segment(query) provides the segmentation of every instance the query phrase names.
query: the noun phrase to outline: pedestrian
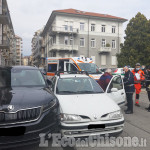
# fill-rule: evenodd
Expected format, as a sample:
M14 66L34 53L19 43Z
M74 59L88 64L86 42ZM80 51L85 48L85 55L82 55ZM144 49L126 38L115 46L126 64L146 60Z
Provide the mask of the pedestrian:
M126 94L127 102L127 110L125 110L125 113L128 114L132 114L133 112L133 94L135 90L134 85L134 75L133 74L127 66L125 66L124 69L125 74L124 77L123 81L124 81L125 90Z
M112 77L112 70L110 69L106 69L105 73L101 76L98 82L98 83L102 88L105 92L106 90L106 89Z
M149 103L150 101L150 66L148 66L146 70L146 90L148 95ZM145 109L148 110L150 113L150 103L148 108Z
M144 81L145 79L144 75L145 76L144 72L140 69L140 63L137 63L135 67L136 68L132 70L132 72L134 76L134 84L136 92L135 101L135 106L136 106L140 107L139 102L140 95L139 95L141 91L141 81Z

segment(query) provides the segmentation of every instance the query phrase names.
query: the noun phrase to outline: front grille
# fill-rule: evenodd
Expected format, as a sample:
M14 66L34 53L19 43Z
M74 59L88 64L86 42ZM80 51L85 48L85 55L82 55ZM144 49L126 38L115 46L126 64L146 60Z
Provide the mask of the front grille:
M21 122L32 121L38 119L41 113L41 107L36 107L38 108L32 108L28 109L20 110L14 113L10 112L12 113L0 112L0 124L6 123L4 124L10 123Z

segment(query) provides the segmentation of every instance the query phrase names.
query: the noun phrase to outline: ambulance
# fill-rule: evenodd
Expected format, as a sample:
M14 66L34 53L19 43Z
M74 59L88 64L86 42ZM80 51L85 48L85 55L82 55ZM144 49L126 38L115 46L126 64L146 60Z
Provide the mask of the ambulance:
M102 74L99 69L97 65L93 62L92 58L82 57L76 57L64 58L54 57L50 57L48 58L47 59L47 77L50 78L54 76L56 71L64 71L73 72L80 71L84 71L88 72L89 76L93 78L94 78L97 82Z

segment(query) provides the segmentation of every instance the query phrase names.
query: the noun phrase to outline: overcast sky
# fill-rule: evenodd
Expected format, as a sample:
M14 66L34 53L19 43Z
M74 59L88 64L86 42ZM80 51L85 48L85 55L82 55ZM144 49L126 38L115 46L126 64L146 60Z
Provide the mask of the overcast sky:
M149 5L150 4L149 0L97 0L7 0L8 5L10 12L15 34L23 38L23 54L26 55L30 55L31 53L31 40L33 36L35 31L42 28L46 23L50 15L53 10L65 9L72 8L85 11L112 15L128 19L129 20L137 14L137 12L141 12L142 13L149 19L150 14L150 10ZM127 24L127 23L124 24L124 30Z

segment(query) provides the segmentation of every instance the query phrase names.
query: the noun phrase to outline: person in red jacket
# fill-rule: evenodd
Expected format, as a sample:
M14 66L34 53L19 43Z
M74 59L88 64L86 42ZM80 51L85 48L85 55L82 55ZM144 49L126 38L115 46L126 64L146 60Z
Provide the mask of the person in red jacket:
M111 69L107 69L105 72L100 78L98 82L98 83L105 92L106 90L106 89L112 77L112 70Z
M144 72L140 69L140 63L137 63L135 67L136 68L132 70L132 72L134 76L134 84L136 92L135 103L136 106L140 107L139 102L139 98L140 96L139 95L141 91L141 81L142 81L145 79L144 75L145 76Z

